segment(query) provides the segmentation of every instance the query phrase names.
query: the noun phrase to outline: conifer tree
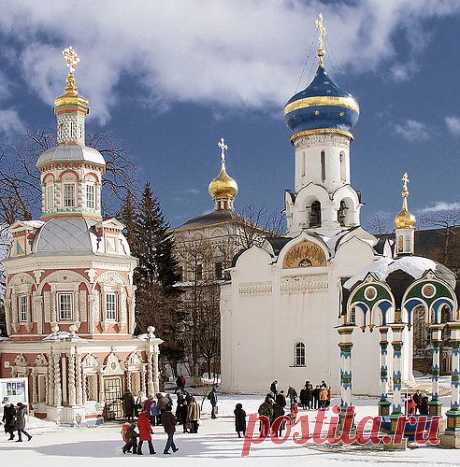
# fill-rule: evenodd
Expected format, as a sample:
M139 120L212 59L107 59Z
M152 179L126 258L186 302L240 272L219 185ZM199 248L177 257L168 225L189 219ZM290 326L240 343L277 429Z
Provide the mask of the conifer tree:
M136 294L138 313L138 324L141 329L145 329L149 325L153 325L157 328L159 336L166 340L175 321L174 313L178 292L173 286L178 279L177 270L177 262L173 254L174 246L174 238L169 226L165 219L158 201L152 192L149 182L144 188L136 222L135 251L140 263L135 271L134 282L137 287Z
M138 217L136 205L136 201L134 195L131 190L128 190L126 197L123 202L120 212L118 216L119 220L125 225L125 231L124 233L130 247L131 253L133 256L137 256L138 249L137 242L137 225Z

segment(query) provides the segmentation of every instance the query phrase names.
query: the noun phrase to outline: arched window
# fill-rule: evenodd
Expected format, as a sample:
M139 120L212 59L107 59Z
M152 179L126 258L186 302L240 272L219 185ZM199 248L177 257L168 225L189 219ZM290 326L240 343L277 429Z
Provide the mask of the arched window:
M321 151L321 178L323 182L326 180L326 175L325 158L325 151Z
M295 359L294 360L295 366L305 366L306 364L306 357L305 344L301 342L297 342L295 346L295 356L294 354Z
M302 152L301 155L301 175L303 178L306 174L306 156L305 152Z
M340 177L342 182L345 183L347 180L346 172L345 155L342 151L339 156L340 166Z
M344 200L343 199L340 203L340 207L338 211L337 212L337 219L340 226L345 226L346 214L346 212L348 208Z
M321 203L318 201L314 201L311 206L310 215L310 219L309 226L312 227L320 227L321 225Z
M47 211L52 211L54 208L54 186L51 182L51 184L46 185L46 207Z

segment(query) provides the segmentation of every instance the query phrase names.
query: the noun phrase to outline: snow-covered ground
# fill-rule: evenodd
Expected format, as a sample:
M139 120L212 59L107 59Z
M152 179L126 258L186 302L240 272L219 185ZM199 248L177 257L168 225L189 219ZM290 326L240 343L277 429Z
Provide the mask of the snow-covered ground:
M234 431L233 410L237 402L242 402L247 413L255 413L260 402L260 396L221 396L219 403L219 414L217 420L211 420L209 403L205 401L199 434L183 434L180 426L176 435L176 443L180 450L175 455L167 456L162 454L166 436L160 427L154 427L154 444L157 454L151 458L144 447L145 456L122 455L121 448L120 426L109 424L94 428L81 428L59 427L52 423L31 419L30 431L34 438L29 442L17 443L7 441L0 433L0 466L50 466L69 467L89 465L105 465L113 467L132 465L160 465L217 467L234 466L242 464L249 466L262 466L345 465L349 466L377 464L381 466L400 465L418 465L429 466L460 465L460 452L430 447L419 448L402 452L389 452L364 450L351 447L332 450L310 444L304 447L295 445L292 440L281 446L275 446L268 440L252 448L250 456L242 459L241 454L244 440L238 439ZM376 400L361 398L356 401L358 418L368 415L376 415ZM442 402L447 406L447 399Z

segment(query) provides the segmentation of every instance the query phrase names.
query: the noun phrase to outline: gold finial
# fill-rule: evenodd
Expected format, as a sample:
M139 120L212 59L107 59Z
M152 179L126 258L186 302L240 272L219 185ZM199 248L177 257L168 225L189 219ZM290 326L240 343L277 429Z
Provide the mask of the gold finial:
M319 46L317 50L317 54L319 59L320 67L324 67L325 45L325 39L327 32L326 26L325 26L322 14L320 13L317 18L315 22L315 26L319 33Z
M402 189L401 193L402 199L402 208L399 214L395 218L395 227L398 229L411 229L415 228L416 220L414 216L409 212L408 205L408 198L409 192L408 188L409 178L406 171L401 178L402 184Z
M221 159L222 167L225 168L225 160L226 152L228 149L228 145L224 143L226 142L222 136L219 142L218 145L218 146L221 150Z
M62 51L66 65L69 71L67 76L66 83L65 94L74 96L78 94L74 78L74 73L78 64L80 60L75 50L70 46Z

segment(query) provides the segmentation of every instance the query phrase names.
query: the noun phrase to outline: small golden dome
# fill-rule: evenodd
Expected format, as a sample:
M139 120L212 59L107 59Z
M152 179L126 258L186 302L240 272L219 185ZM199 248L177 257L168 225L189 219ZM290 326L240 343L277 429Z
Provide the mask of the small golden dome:
M408 189L408 185L409 179L407 173L402 176L403 188L401 194L403 200L402 204L402 208L398 215L395 217L394 224L396 229L414 229L416 225L416 219L414 215L409 212L408 208L408 204L407 200L409 193Z
M236 181L231 177L227 174L224 161L223 160L221 170L219 175L210 182L208 189L210 196L214 199L221 198L234 199L238 192L238 186Z
M214 200L221 199L233 200L236 196L238 192L238 186L236 181L231 177L227 174L225 164L225 151L229 148L222 137L218 145L221 150L221 169L219 175L210 182L208 189L209 194Z

